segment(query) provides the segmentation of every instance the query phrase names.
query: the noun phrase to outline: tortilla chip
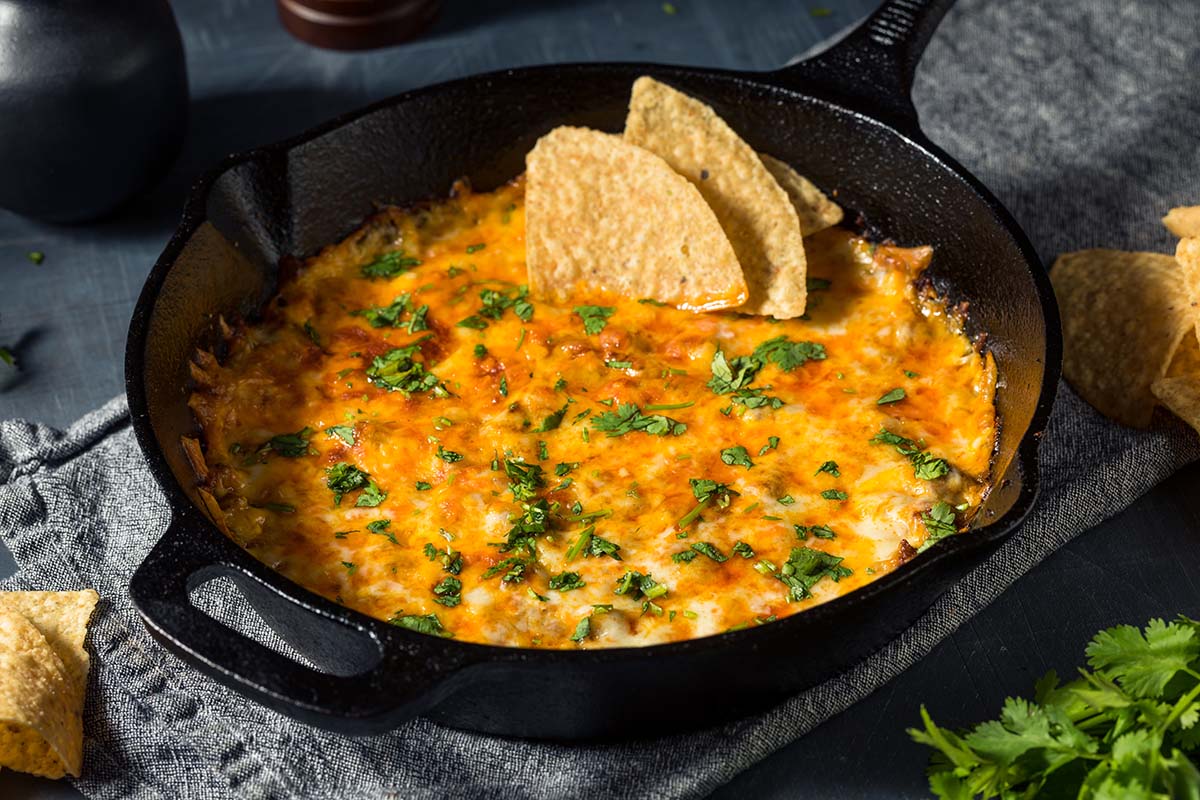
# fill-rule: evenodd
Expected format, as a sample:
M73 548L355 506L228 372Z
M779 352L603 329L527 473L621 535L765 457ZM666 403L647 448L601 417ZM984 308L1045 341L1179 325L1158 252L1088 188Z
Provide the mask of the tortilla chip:
M1165 377L1155 382L1152 387L1153 393L1168 410L1200 433L1200 374L1175 377Z
M1172 355L1166 374L1168 378L1187 376L1200 376L1200 343L1195 335L1184 334L1180 343Z
M832 201L814 184L786 163L767 154L759 154L763 164L787 194L797 214L803 237L811 235L841 222L844 215L842 208Z
M592 290L638 298L648 298L691 310L712 310L739 307L747 298L746 284L734 250L700 192L659 157L616 136L582 128L559 127L541 138L527 157L526 246L530 288L534 294L562 302Z
M1177 207L1170 210L1167 215L1162 218L1163 223L1168 230L1177 237L1200 237L1200 206L1192 206L1188 207Z
M740 310L785 319L803 315L806 301L806 262L799 218L787 195L754 150L735 133L709 106L644 75L633 86L624 135L626 140L654 152L698 188L720 222L740 262L750 295Z
M75 705L76 695L71 689L67 669L51 645L34 624L18 611L0 610L0 766L51 778L60 778L66 773L78 776L82 759L82 710Z
M1186 294L1191 310L1193 322L1200 324L1200 237L1187 237L1181 239L1177 245L1175 258L1182 276ZM1197 334L1200 335L1200 327Z
M1184 335L1194 327L1178 267L1170 256L1153 253L1134 253L1097 249L1065 254L1057 259L1050 273L1062 314L1064 345L1064 375L1079 394L1100 412L1125 425L1142 428L1149 424L1156 401L1150 387L1163 376Z

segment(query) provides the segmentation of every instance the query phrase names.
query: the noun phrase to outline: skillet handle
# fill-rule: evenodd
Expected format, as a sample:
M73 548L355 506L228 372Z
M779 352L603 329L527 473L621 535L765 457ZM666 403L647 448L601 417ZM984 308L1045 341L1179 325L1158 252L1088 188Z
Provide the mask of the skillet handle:
M820 96L858 108L897 126L915 130L918 126L917 114L911 99L912 84L919 59L941 20L955 0L884 0L879 8L843 38L827 49L809 58L766 75L767 79L782 87Z
M234 543L215 539L212 524L191 508L176 517L129 581L131 599L151 634L171 652L221 683L281 713L318 726L352 734L383 732L428 710L448 692L446 677L460 666L455 657L435 645L446 644L437 638L403 630L387 631L388 648L373 631L335 618L303 599L270 586L248 568L235 563ZM315 663L329 665L331 672L318 670L271 649L214 619L191 603L189 591L217 577L229 577L280 634Z

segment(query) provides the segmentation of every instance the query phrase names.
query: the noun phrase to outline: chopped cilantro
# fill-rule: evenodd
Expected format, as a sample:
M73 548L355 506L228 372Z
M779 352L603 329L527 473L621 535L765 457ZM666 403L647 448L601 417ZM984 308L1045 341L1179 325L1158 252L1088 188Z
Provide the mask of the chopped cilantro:
M881 396L877 401L877 405L883 405L895 403L906 398L906 391L902 388L893 388Z
M749 454L745 447L739 445L726 448L721 451L721 459L725 464L743 466L749 469L755 465L750 458Z
M848 499L848 494L843 491L835 489L829 489L821 492L821 497L827 500L843 501Z
M326 435L330 437L335 437L340 439L348 445L353 446L355 443L355 428L351 425L335 425L325 429Z
M582 579L580 574L576 572L565 571L557 575L553 576L549 579L549 587L554 590L562 592L583 588L586 584Z
M385 537L393 544L399 544L393 533L389 531L391 524L391 519L380 519L371 522L366 525L366 529L371 533Z
M770 436L766 445L759 449L758 455L762 456L771 450L777 449L780 441L780 438L776 436Z
M487 579L504 572L501 579L502 583L517 583L524 580L526 571L532 562L528 559L517 557L509 557L490 567L484 572L482 578Z
M689 563L697 557L698 553L690 549L672 554L672 561L676 563Z
M555 475L561 477L566 475L580 466L580 462L562 462L557 464L554 471Z
M447 463L455 463L463 460L464 456L460 453L453 451L447 450L439 443L436 453L436 456L443 461Z
M507 397L509 393L508 385L506 376L502 376L500 380L498 390L501 396Z
M446 638L454 635L445 629L436 614L417 615L398 612L387 622L420 633Z
M606 367L614 369L627 369L632 368L632 362L627 360L610 360L604 362Z
M434 602L447 607L454 607L460 604L462 599L461 597L462 583L458 578L451 576L447 576L434 586L432 590L435 596Z
M476 330L483 330L488 327L488 323L478 315L471 315L457 322L455 326Z
M478 244L473 244L466 247L466 254L472 254L479 251L484 249L487 245L484 243L476 243Z
M804 600L811 596L811 590L820 580L828 578L836 582L852 573L851 569L841 566L843 558L804 546L793 549L786 563L780 567L776 577L789 588L788 597L789 602Z
M649 298L643 298L636 301L640 304L649 305L656 307L668 307L669 304L662 302Z
M910 370L904 370L904 375L910 379L919 377L918 373L914 371Z
M824 360L827 356L823 345L811 342L795 342L790 340L785 336L780 336L761 343L753 353L753 358L762 364L773 363L786 373L804 365L808 360Z
M349 574L353 574L357 569L357 565L352 562L342 561L341 564L346 569Z
M643 598L651 600L664 596L669 592L668 588L654 580L650 574L645 574L632 570L627 570L617 582L614 593L620 595L628 595L635 599Z
M305 427L294 433L282 434L274 436L257 449L257 454L264 455L268 452L272 452L284 457L293 458L301 457L309 454L309 438L312 432L311 428Z
M425 491L429 490L433 487L429 482L423 481L416 481L415 486L416 491Z
M733 554L739 556L744 559L750 559L754 557L755 553L751 546L744 542L739 540L733 545L732 550Z
M380 356L376 356L366 371L367 378L376 385L389 391L399 391L406 395L427 391L437 397L449 397L450 393L436 375L427 371L423 364L412 359L413 355L419 351L419 342L405 347L395 348Z
M928 535L926 540L919 549L923 551L940 540L957 532L955 512L952 506L944 501L938 501L929 511L922 514L922 520L926 528Z
M914 473L917 478L925 480L934 480L948 474L950 470L948 462L944 459L933 456L922 448L922 446L911 440L893 433L882 428L869 442L873 444L885 444L893 446L898 453L908 458L914 467Z
M591 630L591 615L582 618L578 623L570 639L578 643L589 637Z
M714 561L719 563L727 561L728 557L721 553L720 550L710 543L704 542L696 542L691 544L691 549L705 556Z
M606 327L608 320L615 312L616 308L591 305L575 306L574 311L583 321L585 332L589 335L595 335L599 333Z
M387 492L383 491L374 480L370 480L364 488L355 504L356 507L377 507L387 498Z
M559 409L551 413L545 417L539 427L534 431L540 433L553 431L560 426L569 406L565 404Z
M378 486L369 474L354 465L343 462L339 462L325 469L327 487L333 492L336 505L340 505L343 496L348 493L360 489L364 490L356 505L362 507L373 507L379 505L387 495Z
M515 501L527 501L534 497L538 489L543 488L545 484L542 467L536 464L527 464L521 461L506 458L503 463L505 473L510 482L509 488L513 495Z
M426 557L433 562L441 562L444 571L454 575L460 574L463 566L463 559L461 554L453 550L448 546L443 549L436 548L430 543L425 543L423 551Z
M791 505L796 502L794 498L789 494L777 498L778 502L783 505Z
M662 415L646 415L634 404L621 403L615 412L610 410L594 418L593 423L596 429L605 432L610 437L617 437L631 432L638 431L651 435L669 435L680 436L686 431L687 424Z
M419 259L405 256L397 250L382 255L370 262L361 266L362 275L369 278L391 278L423 263Z
M699 501L697 505L676 523L678 528L685 528L698 518L701 511L711 502L715 500L718 508L726 508L730 505L732 497L739 494L727 485L708 479L690 479L690 483L694 497Z
M473 351L474 357L478 359L482 359L488 355L488 351L486 347L482 344L476 344Z
M835 461L830 460L823 463L813 475L818 475L822 473L827 473L834 477L840 477L840 471L838 465Z

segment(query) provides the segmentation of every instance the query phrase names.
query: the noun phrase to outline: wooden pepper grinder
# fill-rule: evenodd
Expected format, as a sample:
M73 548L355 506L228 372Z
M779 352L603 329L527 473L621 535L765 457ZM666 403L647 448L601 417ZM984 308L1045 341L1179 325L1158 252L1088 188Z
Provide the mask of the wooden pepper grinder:
M57 222L73 222L97 218L111 212L162 176L177 154L186 130L188 95L186 71L180 36L168 0L5 0L0 17L0 207L38 219Z
M422 32L435 18L441 4L440 0L275 0L282 24L288 31L301 40L318 47L341 50L357 50L384 47L410 39Z

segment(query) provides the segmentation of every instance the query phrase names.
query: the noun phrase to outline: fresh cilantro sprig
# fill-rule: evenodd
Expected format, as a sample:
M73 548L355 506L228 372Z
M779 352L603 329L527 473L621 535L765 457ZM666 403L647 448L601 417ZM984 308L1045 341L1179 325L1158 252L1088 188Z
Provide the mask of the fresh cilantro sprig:
M935 749L929 772L930 789L938 798L1002 798L1051 797L1159 799L1200 797L1200 635L1200 623L1182 616L1170 623L1153 618L1143 630L1125 624L1099 632L1085 649L1090 669L1080 669L1080 678L1062 685L1053 670L1035 685L1034 700L1008 698L998 718L957 733L937 725L923 706L921 710L923 727L908 730L913 740Z

